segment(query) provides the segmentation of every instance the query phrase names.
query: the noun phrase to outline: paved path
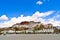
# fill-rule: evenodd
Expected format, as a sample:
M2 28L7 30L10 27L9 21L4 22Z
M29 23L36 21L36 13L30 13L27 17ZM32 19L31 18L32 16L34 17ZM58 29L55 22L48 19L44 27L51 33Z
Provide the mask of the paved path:
M60 40L60 34L8 34L6 35L0 35L0 40Z

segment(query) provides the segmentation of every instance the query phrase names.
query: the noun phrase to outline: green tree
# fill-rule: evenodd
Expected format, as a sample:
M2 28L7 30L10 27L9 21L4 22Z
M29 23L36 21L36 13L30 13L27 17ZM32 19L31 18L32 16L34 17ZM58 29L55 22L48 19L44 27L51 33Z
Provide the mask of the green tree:
M35 30L33 30L34 35L35 34Z
M37 24L34 28L34 30L38 30L39 26Z
M38 27L40 26L36 25L33 30L34 35L35 34L35 30L36 31L40 28Z
M18 31L17 27L14 27L15 33L16 34L17 29Z
M60 34L60 30L59 28L59 32Z
M44 26L45 25L41 24L40 23L39 30L43 30Z
M59 31L55 26L54 31L54 33L59 33Z

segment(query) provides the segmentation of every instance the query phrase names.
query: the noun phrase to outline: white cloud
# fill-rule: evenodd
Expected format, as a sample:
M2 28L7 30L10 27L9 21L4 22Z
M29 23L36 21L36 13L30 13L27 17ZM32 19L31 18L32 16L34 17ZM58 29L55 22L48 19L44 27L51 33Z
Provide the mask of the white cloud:
M0 20L8 20L8 17L6 15L2 15L0 18Z
M49 23L53 24L53 26L60 26L60 21L49 21Z
M50 11L41 13L42 12L37 11L31 16L26 16L22 15L17 18L15 17L11 18L11 20L7 21L8 22L0 23L1 28L2 27L9 27L13 25L14 24L19 23L23 21L35 21L45 23L45 21L46 19L41 18L44 17L51 15L51 13L52 15L54 11Z
M38 1L37 0L36 4L40 5L44 3L42 1Z
M41 17L45 17L50 15L55 11L50 11L41 13L38 11L36 11L34 15L33 13L33 16L37 17L35 16Z
M52 23L54 27L55 26L60 26L60 20L59 22L60 14L57 14L51 18L48 19L49 22L47 23Z

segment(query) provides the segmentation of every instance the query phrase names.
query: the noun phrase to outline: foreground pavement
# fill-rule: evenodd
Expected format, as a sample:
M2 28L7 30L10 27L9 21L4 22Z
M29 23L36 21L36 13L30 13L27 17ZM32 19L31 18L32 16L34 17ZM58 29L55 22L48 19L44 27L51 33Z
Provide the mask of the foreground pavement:
M60 40L60 34L8 34L6 35L0 35L0 40Z

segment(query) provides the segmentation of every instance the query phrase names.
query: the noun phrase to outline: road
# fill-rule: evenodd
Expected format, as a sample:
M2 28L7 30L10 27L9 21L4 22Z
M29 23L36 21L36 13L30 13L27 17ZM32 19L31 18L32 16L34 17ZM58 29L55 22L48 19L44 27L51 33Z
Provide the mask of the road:
M60 40L60 34L8 34L6 35L0 35L0 40Z

